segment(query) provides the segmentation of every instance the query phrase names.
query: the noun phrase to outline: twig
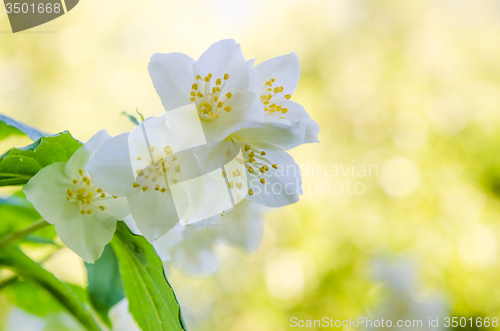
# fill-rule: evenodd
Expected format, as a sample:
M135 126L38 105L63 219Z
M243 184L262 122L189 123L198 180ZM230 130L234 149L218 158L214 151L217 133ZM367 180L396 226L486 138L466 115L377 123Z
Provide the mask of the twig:
M28 235L44 227L49 225L50 224L43 219L41 219L34 222L25 228L18 231L13 232L0 239L0 249L18 240L22 239Z

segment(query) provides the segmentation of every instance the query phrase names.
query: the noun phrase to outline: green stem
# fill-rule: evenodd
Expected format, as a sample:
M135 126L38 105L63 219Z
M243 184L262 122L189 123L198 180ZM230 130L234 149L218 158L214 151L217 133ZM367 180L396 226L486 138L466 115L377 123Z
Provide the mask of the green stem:
M0 239L0 249L18 240L22 239L28 235L36 231L45 227L46 226L51 225L43 219L41 219L34 222L25 228L18 231L13 232L4 237Z

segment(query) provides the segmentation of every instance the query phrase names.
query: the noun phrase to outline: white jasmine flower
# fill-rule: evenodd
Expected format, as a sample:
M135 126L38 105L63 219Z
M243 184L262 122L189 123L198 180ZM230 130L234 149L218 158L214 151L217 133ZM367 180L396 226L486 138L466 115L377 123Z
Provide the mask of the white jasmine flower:
M266 61L253 70L251 61L246 62L238 44L233 40L222 40L213 45L196 61L181 53L155 54L151 59L149 70L154 85L167 111L191 103L195 103L210 148L205 150L205 171L224 166L228 157L236 157L241 149L244 168L240 173L248 172L244 177L229 178L228 183L234 194L245 197L262 204L275 207L286 205L297 201L302 192L300 169L290 156L284 151L306 142L317 141L317 125L309 116L301 106L290 99L298 83L300 72L297 56L293 54ZM238 169L234 169L236 175Z
M319 132L319 126L309 115L301 105L291 100L300 78L300 65L298 57L295 52L290 54L276 57L266 61L256 66L259 75L260 93L259 98L265 112L265 117L266 121L274 121L294 124L300 121L304 122L306 126L304 143L318 142L317 136ZM253 66L253 61L248 62Z
M85 168L87 163L101 144L111 137L105 130L101 130L75 152L67 162L57 162L41 169L23 188L27 198L45 220L49 223L54 224L56 232L63 243L88 262L93 262L99 258L105 246L112 238L116 228L116 222L130 213L125 199L113 196L94 184L89 173Z
M191 103L195 104L208 141L215 141L223 132L232 127L239 127L240 123L248 121L257 121L262 120L264 112L258 103L258 91L252 88L250 81L256 79L256 70L247 65L239 44L232 40L222 40L212 45L197 61L182 53L154 54L151 58L148 69L155 88L160 97L165 110L168 111Z
M220 169L207 173L200 172L199 162L195 152L199 148L207 148L205 139L195 105L191 104L146 120L129 134L123 134L113 138L103 144L89 163L88 168L94 179L101 187L115 195L127 197L132 217L134 218L141 233L151 242L162 236L182 219L186 222L204 220L232 208L231 198Z

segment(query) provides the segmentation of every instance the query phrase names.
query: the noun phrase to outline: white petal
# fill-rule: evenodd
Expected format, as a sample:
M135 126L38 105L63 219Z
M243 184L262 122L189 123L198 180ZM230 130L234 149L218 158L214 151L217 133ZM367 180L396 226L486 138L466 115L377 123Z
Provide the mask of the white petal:
M104 211L99 210L98 212L105 214L111 219L119 220L123 220L126 216L130 214L128 203L126 198L122 197L113 198L108 196L108 197L100 201L98 200L94 200L93 204L98 207L101 206L105 207Z
M249 72L250 82L250 91L255 91L258 95L260 90L261 86L259 74L258 70L254 67L255 61L256 59L246 61Z
M210 121L202 121L203 127L207 140L213 142L219 140L223 140L233 132L240 129L246 122L260 122L264 117L264 110L262 106L258 101L257 94L251 91L241 92L233 93L233 97L228 101L224 103L224 106L229 106L232 108L230 112L222 114L217 119Z
M55 224L55 228L58 235L62 242L87 262L92 263L100 257L105 247L111 240L115 231L117 221L115 217L111 217L106 213L100 213L100 210L93 210L92 214L85 214L75 213L68 219Z
M224 178L221 176L222 170L220 168L211 172L174 185L170 185L170 187L177 211L183 211L179 216L182 220L182 225L195 223L219 215L225 211L232 208L232 204L227 185Z
M218 233L218 238L223 242L238 246L248 251L253 251L257 249L263 237L264 225L263 212L265 208L261 205L248 200L244 200L236 205L232 211L228 213L213 227Z
M319 133L319 125L315 122L301 105L291 100L285 100L280 102L283 108L287 108L288 112L282 116L292 124L294 124L300 121L305 122L305 132L304 143L310 143L319 142L317 137ZM271 116L266 116L266 119L270 117Z
M195 276L206 275L213 275L219 268L219 262L215 251L211 228L207 228L200 230L190 226L186 226L183 233L184 239L182 243L176 246L171 249L172 259L171 263L177 268L189 275Z
M190 103L189 96L193 82L194 82L193 67L194 60L185 54L177 53L161 54L157 53L152 56L148 68L154 86L161 99L163 106L167 111Z
M132 185L134 181L134 177L130 161L128 146L128 133L124 133L110 139L103 143L85 168L89 171L92 180L96 186L113 195L120 196L127 196L135 193L134 189Z
M298 201L299 197L302 193L302 185L301 170L290 155L284 151L272 145L268 145L263 148L267 153L265 157L271 164L278 164L278 169L271 168L265 175L260 176L266 180L265 185L262 185L258 178L254 174L246 173L249 177L249 185L255 194L246 196L248 200L270 207L279 207L294 203Z
M66 165L65 171L67 176L71 178L78 175L78 170L84 168L95 153L98 149L101 144L111 138L111 137L106 130L100 130L72 155L68 161Z
M169 190L163 193L150 188L145 192L141 191L138 193L127 198L132 216L135 221L138 228L143 235L152 243L165 234L178 223L179 219L172 197Z
M212 72L213 78L211 79L223 78L226 73L229 75L224 91L229 91L234 94L237 92L246 91L249 87L249 74L245 59L241 51L241 46L231 39L222 40L211 45L207 51L205 51L195 63L193 67L194 75L200 74L203 77Z
M247 123L243 130L236 131L231 135L237 138L242 142L258 148L263 144L270 144L286 150L290 149L302 144L304 139L305 123L298 122L292 125L284 124L273 122L266 122L264 123Z
M298 57L296 53L292 52L291 54L276 57L266 61L256 66L257 71L259 72L260 80L260 85L262 86L273 77L277 81L273 82L273 86L283 86L284 88L282 95L293 94L298 84L300 76L300 65Z
M64 172L66 162L57 162L43 168L34 176L30 179L28 183L23 187L23 191L26 195L27 200L31 202L35 208L46 221L53 224L63 221L69 218L75 213L79 213L78 206L74 203L67 202L67 189L71 187L71 180L67 178Z

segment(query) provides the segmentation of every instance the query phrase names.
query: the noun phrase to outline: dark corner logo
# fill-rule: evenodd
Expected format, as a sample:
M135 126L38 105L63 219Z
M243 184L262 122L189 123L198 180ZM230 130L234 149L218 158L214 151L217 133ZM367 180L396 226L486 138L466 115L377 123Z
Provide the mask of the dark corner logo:
M71 10L78 4L79 0L4 0L6 9L13 33L29 29L55 19L63 15Z

